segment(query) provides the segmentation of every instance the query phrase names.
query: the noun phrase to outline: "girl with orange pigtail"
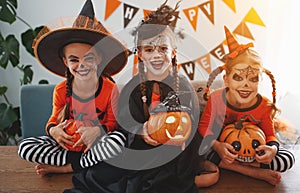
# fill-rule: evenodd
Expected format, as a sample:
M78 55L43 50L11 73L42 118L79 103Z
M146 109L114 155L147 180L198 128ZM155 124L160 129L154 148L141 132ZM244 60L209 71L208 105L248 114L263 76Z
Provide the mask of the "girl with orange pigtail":
M207 88L204 97L208 101L200 120L198 130L204 138L202 145L207 147L206 156L209 161L221 168L230 170L255 178L263 180L273 185L280 183L281 173L289 169L294 165L295 159L291 152L281 147L275 135L274 124L274 117L278 110L275 105L276 101L276 94L275 79L271 72L263 67L260 57L257 52L252 49L253 44L249 43L245 45L238 43L226 26L224 26L229 52L226 56L226 64L217 68L210 74L207 84ZM262 130L265 137L266 144L253 140L251 146L256 154L251 158L247 154L250 150L241 146L241 142L237 140L231 143L226 142L222 138L222 133L229 124L235 124L241 120L249 124L255 125ZM262 73L266 73L271 80L273 89L272 95L274 97L272 102L267 98L258 93L258 87ZM225 70L224 78L225 88L219 89L209 94L209 89L216 76ZM237 152L244 150L243 155Z

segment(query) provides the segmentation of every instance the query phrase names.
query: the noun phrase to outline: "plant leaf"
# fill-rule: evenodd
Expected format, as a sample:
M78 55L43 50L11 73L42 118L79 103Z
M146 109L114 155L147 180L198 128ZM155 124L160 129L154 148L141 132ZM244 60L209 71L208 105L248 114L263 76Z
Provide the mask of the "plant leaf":
M0 96L4 95L6 92L8 88L5 86L1 86L0 89Z
M16 66L19 64L19 43L17 39L16 39L14 35L8 35L4 41L4 39L1 35L0 42L0 52L1 50L0 57L0 64L5 70L7 66L9 60L14 68Z
M9 22L7 23L12 24L16 19L17 0L0 0L0 7L1 5L0 13L0 20L5 22Z
M25 84L23 85L25 85L32 82L33 74L33 70L31 69L32 65L26 65L25 67L23 66L21 67L21 71L22 70L24 74L22 79L21 80L21 85Z
M12 107L7 105L8 104L2 103L0 105L0 122L1 122L0 126L0 130L2 130L6 128L11 126L18 118L17 114L16 113Z
M39 32L44 26L40 26L36 28L34 30L30 29L29 29L23 33L21 35L22 43L23 45L30 54L34 57L34 53L32 48L32 44L34 39L37 35Z

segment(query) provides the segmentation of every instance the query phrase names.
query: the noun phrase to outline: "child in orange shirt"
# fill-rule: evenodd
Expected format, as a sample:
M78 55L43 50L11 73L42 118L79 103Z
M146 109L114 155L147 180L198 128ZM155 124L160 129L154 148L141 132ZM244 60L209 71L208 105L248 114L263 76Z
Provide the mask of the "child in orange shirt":
M126 141L125 135L117 129L118 125L115 116L119 91L110 77L120 71L125 65L127 61L127 51L119 41L109 34L102 24L94 18L94 10L91 0L87 0L80 14L74 22L72 27L57 29L52 31L46 26L37 36L33 45L35 55L41 64L55 74L66 77L66 80L57 84L54 90L53 97L53 110L46 126L46 130L47 136L31 137L22 140L19 146L18 154L22 158L28 161L38 163L36 170L37 174L44 175L48 173L61 173L72 172L79 173L84 169L93 166L93 171L99 172L96 167L110 171L105 175L98 175L103 177L102 181L109 182L113 182L122 177L122 173L110 172L116 168L102 161L112 158L121 153ZM74 137L67 133L65 129L69 126L70 120L77 121L80 126L75 133L81 135L77 142L73 141ZM91 184L84 186L87 190L93 192L98 191L97 186L102 182L98 179L93 181L100 183L94 186L97 188L93 190ZM71 150L82 146L86 146L84 150L77 152Z
M238 172L255 178L264 180L270 184L275 185L279 183L281 177L280 173L290 169L294 164L295 159L292 153L281 147L275 135L273 119L277 109L275 106L276 98L275 80L271 72L262 67L261 59L257 52L249 48L254 45L251 43L244 45L239 44L227 28L225 27L227 42L230 53L226 55L226 62L224 66L219 67L211 73L207 85L207 89L204 97L207 98L210 86L217 75L225 69L224 81L226 88L217 90L211 93L209 97L205 108L200 120L198 129L200 133L204 138L203 144L213 147L208 154L207 159L222 168ZM237 153L243 150L239 141L236 141L231 144L219 141L220 134L225 126L235 123L242 119L246 122L256 125L264 132L266 145L261 144L256 141L251 142L253 147L257 153L254 157L248 157L249 150L245 149L243 156L239 156ZM258 93L258 87L260 80L260 76L263 71L271 78L273 89L273 102ZM241 164L239 161L247 162Z

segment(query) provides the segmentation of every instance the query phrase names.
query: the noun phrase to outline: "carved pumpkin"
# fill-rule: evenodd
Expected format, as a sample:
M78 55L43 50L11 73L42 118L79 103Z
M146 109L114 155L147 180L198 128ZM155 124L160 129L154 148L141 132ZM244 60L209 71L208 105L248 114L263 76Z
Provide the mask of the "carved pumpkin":
M219 139L219 141L224 142L231 144L238 153L238 157L237 160L241 162L253 162L255 159L255 154L257 153L255 150L258 146L266 144L266 138L264 132L256 125L249 122L244 122L243 123L244 119L240 119L237 123L228 125L223 129Z
M171 111L169 112L161 112L153 114L151 114L149 119L148 122L148 132L151 138L162 144L166 144L180 146L188 139L191 133L192 128L191 127L191 120L189 115L187 112L179 111Z

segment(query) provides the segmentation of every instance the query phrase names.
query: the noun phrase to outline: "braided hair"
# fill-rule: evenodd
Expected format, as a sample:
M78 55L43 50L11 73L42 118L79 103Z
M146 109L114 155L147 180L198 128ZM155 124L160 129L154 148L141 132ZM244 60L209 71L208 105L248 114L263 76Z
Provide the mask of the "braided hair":
M219 74L224 70L226 71L226 74L230 74L230 73L235 65L240 63L241 62L245 62L250 64L259 64L262 69L262 72L266 74L270 79L272 84L272 90L273 88L272 94L272 98L273 100L271 105L272 105L274 111L272 116L274 117L277 111L279 111L275 105L276 101L276 87L275 83L276 83L275 79L273 75L270 71L265 68L262 67L262 64L261 59L257 52L252 49L247 48L249 49L242 50L236 57L232 58L225 56L226 63L223 65L218 67L211 72L208 79L205 92L203 96L203 97L206 101L208 100L208 96L210 89L210 87L217 76Z
M65 120L70 119L70 108L71 104L72 90L72 84L74 77L71 73L69 69L66 66L65 76L66 74L66 102L65 106L61 109L59 114L58 117L58 122L63 122Z
M150 13L145 20L142 21L132 34L136 39L137 48L140 41L148 39L156 36L160 34L163 34L169 37L173 48L176 48L175 43L175 35L174 28L176 24L177 19L179 18L177 10L180 2L177 3L174 9L165 4L168 2L166 0L157 10ZM143 105L144 111L144 115L145 119L149 119L149 112L147 103L146 92L146 80L145 67L143 62L140 56L138 59L139 63L138 67L139 69L140 89L142 96ZM174 78L174 87L176 94L179 89L179 81L177 61L176 54L172 59L172 74Z

